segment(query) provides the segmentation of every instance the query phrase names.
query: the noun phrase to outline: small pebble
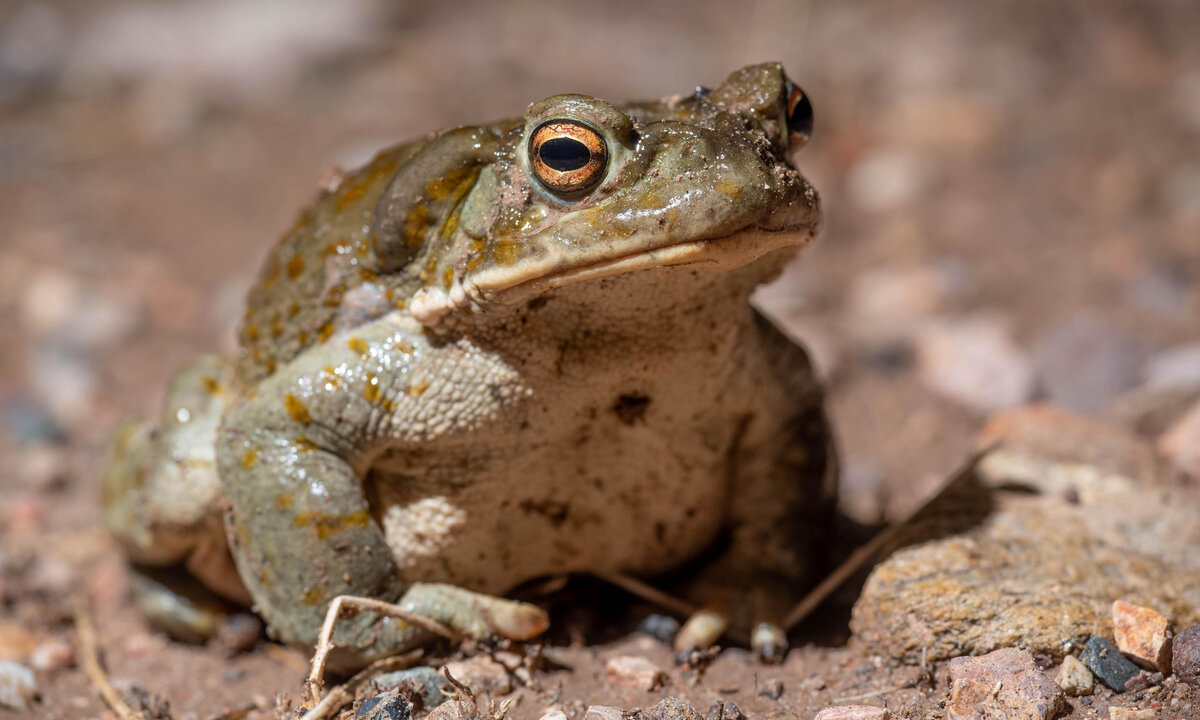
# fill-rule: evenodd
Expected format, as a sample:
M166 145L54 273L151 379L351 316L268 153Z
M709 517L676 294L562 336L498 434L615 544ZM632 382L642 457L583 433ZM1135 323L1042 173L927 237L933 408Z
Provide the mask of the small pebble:
M779 700L783 694L784 690L782 681L777 679L769 679L764 682L762 686L758 689L757 695L761 697L766 697L772 700Z
M1200 687L1200 625L1187 628L1176 635L1173 642L1173 655L1172 664L1175 675L1180 681Z
M1090 670L1075 656L1067 655L1064 660L1057 676L1057 682L1068 695L1075 697L1089 695L1094 691L1094 679Z
M446 670L457 680L478 693L489 692L495 695L503 695L512 691L512 679L508 670L504 665L487 656L478 656L465 660L446 663Z
M608 660L605 665L608 678L620 684L638 688L648 692L658 689L666 681L666 674L656 665L651 661L641 656L619 656Z
M1031 398L1035 389L1033 368L1025 354L1013 341L1004 323L990 318L979 317L930 323L917 334L916 352L920 377L928 387L972 409L984 413L1019 404Z
M1118 693L1125 692L1125 683L1140 672L1136 665L1122 655L1120 651L1110 640L1094 635L1088 641L1079 658L1101 682Z
M360 704L355 714L356 720L412 720L412 707L408 700L395 689L363 700Z
M75 666L75 652L71 643L61 638L53 638L42 643L36 647L30 657L30 663L35 670L42 671L51 671Z
M248 651L256 645L262 634L263 628L263 623L257 616L244 612L239 612L222 618L217 628L216 641L231 653L235 653Z
M1167 674L1171 669L1171 639L1172 635L1169 621L1159 613L1152 609L1131 604L1118 600L1113 603L1112 612L1116 644L1123 653L1141 666Z
M30 704L37 698L38 694L36 683L33 673L28 667L14 662L0 661L0 706L21 710L29 708Z
M1013 648L1003 648L982 656L953 658L949 664L950 694L945 707L947 720L976 720L981 717L1001 717L1013 720L1049 720L1057 715L1065 704L1064 691L1038 668L1029 652Z
M585 715L585 720L623 720L623 714L620 708L606 706L592 705L587 708Z
M703 720L692 705L681 699L674 697L667 697L650 707L645 709L642 714L645 720Z
M1200 481L1200 402L1196 402L1191 408L1160 435L1157 441L1157 449L1176 467L1196 481Z
M747 720L736 704L728 701L716 700L709 709L705 716L705 720Z
M1110 720L1152 720L1158 717L1158 711L1150 708L1143 708L1137 709L1129 707L1109 707Z
M1136 675L1129 679L1124 686L1125 691L1129 693L1135 693L1140 692L1152 687L1162 680L1162 673L1152 673L1142 670ZM1154 680L1157 676L1157 682Z
M412 703L416 712L435 708L445 701L444 691L447 682L437 669L429 666L420 666L381 675L374 680L376 686L382 689L396 689Z
M651 614L644 619L639 628L641 632L654 638L665 645L671 646L680 627L679 621L672 617L659 614Z
M567 715L560 709L552 709L542 715L539 720L568 720Z
M828 707L818 712L813 720L888 720L889 712L886 708L869 705L844 705Z

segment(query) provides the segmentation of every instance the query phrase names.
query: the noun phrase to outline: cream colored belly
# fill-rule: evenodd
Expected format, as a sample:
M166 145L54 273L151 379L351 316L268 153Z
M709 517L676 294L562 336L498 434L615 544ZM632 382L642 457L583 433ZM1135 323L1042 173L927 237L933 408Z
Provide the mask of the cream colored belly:
M727 504L726 452L735 430L686 427L660 420L658 428L641 419L628 424L612 418L578 424L574 432L555 434L555 439L533 444L524 439L533 431L510 433L485 448L445 448L419 456L393 454L376 465L367 491L405 580L449 582L484 592L501 593L528 579L555 573L606 569L651 574L674 568L712 543L724 524Z

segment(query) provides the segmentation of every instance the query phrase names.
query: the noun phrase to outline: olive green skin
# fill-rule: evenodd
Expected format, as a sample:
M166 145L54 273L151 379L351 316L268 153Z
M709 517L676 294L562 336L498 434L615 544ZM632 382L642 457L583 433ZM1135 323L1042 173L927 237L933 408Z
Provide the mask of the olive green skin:
M148 495L172 491L161 470L181 442L197 443L169 411L156 442L127 427L105 481L108 524L138 560L160 563L186 558L193 572L226 595L251 599L278 638L311 645L329 600L343 593L397 601L411 584L438 581L492 593L550 572L601 570L651 574L678 567L732 527L736 575L775 577L778 586L794 587L807 568L807 541L832 500L834 461L820 394L804 353L752 310L746 299L816 233L820 214L816 193L788 161L787 80L777 63L738 70L713 92L619 107L579 95L559 95L530 106L522 120L454 130L384 151L325 190L273 249L249 295L233 367L206 358L179 379L183 397L221 396L195 403L187 423L210 422L216 464L194 463L188 476L208 504L166 522L149 509ZM582 198L558 198L532 176L528 135L544 120L563 117L584 121L604 136L610 157L605 177ZM416 629L366 615L340 630L346 668L411 645ZM213 545L212 518L220 507L236 573ZM164 533L173 537L170 553L152 551ZM453 617L458 607L417 608Z

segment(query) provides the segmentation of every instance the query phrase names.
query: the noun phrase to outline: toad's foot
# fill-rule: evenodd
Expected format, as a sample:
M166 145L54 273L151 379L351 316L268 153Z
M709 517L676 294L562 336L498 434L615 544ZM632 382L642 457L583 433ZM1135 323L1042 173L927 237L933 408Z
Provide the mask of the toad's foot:
M393 618L401 621L399 630L409 641L393 648L397 653L413 648L435 634L458 642L465 637L480 639L493 635L515 640L527 640L543 632L550 624L546 613L537 606L476 593L451 585L418 583L411 586L397 604L370 598L346 595L338 596L331 602L319 635L306 685L311 702L319 701L330 653L338 647L335 634L339 620L361 615L370 617L372 626L382 618Z
M693 613L679 630L674 641L674 648L681 661L689 657L694 650L707 648L715 644L728 628L729 621L726 615L716 610L705 609ZM751 648L762 662L772 664L782 661L789 647L786 634L779 623L760 619L755 625L750 637Z

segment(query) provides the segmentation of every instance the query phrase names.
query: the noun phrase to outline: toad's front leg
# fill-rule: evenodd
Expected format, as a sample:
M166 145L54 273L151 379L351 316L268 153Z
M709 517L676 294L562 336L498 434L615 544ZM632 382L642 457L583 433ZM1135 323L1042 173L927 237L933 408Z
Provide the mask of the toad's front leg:
M373 458L386 448L401 446L414 433L430 431L418 422L423 413L419 390L440 382L453 382L454 362L422 363L421 354L393 322L383 318L325 343L319 356L301 356L228 408L218 435L218 468L229 505L226 523L234 558L258 609L279 640L311 647L317 639L328 604L339 595L361 596L402 604L408 612L423 615L473 637L493 633L522 640L543 631L548 621L539 608L469 593L428 592L428 586L407 585L364 494L362 480ZM426 628L366 611L337 624L329 666L341 672L411 648L429 638Z

